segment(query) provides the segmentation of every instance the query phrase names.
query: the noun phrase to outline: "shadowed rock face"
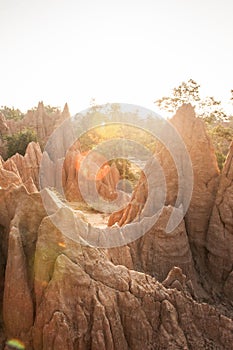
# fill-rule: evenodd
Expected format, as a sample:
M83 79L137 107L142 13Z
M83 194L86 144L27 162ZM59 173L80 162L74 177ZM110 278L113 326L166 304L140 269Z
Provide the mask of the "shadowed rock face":
M108 258L108 253L104 250L87 246L66 238L45 215L39 196L35 194L27 194L23 189L19 190L14 188L12 193L23 204L25 208L37 213L33 226L30 218L23 218L24 228L17 222L23 215L20 205L16 206L16 210L13 214L12 228L9 234L8 252L3 305L3 317L6 336L19 338L26 344L28 349L167 349L205 349L212 346L221 349L231 349L233 337L232 333L233 321L222 315L213 307L193 300L191 290L182 271L174 267L162 284L149 275L132 270L120 265L114 265Z
M5 188L12 184L19 185L23 184L29 192L38 192L39 188L39 169L42 155L40 147L38 143L32 142L28 145L26 150L25 157L17 153L5 162L3 160L0 164L0 187Z
M159 281L163 281L171 269L175 266L179 266L191 281L196 285L196 279L194 265L187 234L184 221L179 224L177 228L170 233L166 233L166 227L172 212L173 208L169 205L168 207L164 207L155 225L145 234L139 239L123 247L109 249L108 252L110 259L116 264L121 264L126 266L131 269L137 270L156 277ZM176 209L178 215L182 215L182 210Z
M196 118L193 107L189 104L181 107L170 121L177 130L184 142L191 159L193 171L193 189L192 196L188 210L185 216L185 222L190 243L197 266L199 269L203 270L205 263L205 255L206 237L208 225L216 194L219 178L219 172L213 146L205 130L204 124L200 119ZM164 146L160 145L156 150L155 157L161 165L164 171L167 189L167 193L166 204L174 206L176 202L178 189L178 183L177 168L171 156ZM141 211L141 207L146 203L147 195L147 189L145 179L143 176L133 194L131 202L123 211L114 213L109 217L109 227L117 222L120 226L131 221L136 218ZM181 169L186 166L181 154L179 165ZM151 172L149 176L153 178L154 174ZM182 204L182 197L178 204ZM185 189L182 196L185 197ZM139 196L140 200L136 200ZM156 203L156 196L154 200Z
M208 266L214 280L222 287L225 295L233 301L233 142L232 144L220 178L220 182L214 206L210 220L207 237L208 262ZM218 292L222 293L222 289L218 288Z
M232 282L232 187L233 148L230 152L221 177L216 198L218 171L212 148L200 120L196 120L190 107L186 106L177 113L172 121L184 138L192 160L194 169L194 190L189 210L184 220L168 235L165 230L177 193L177 182L170 177L174 170L171 158L164 159L164 149L160 153L166 173L168 196L157 222L144 236L120 248L102 249L91 246L87 243L81 224L75 236L70 233L70 219L74 213L68 208L62 211L50 195L52 212L50 217L45 211L38 190L38 168L41 154L36 144L30 144L25 157L14 156L6 162L1 161L0 174L0 285L0 341L3 348L7 339L16 338L24 342L26 349L39 350L135 349L156 350L175 349L210 349L231 350L233 341ZM119 219L126 218L129 230L134 226L129 223L142 209L147 196L147 187L142 177L133 195L140 199L140 204L134 213L126 210ZM68 230L66 236L54 226L52 219L56 215L64 220L64 227ZM196 268L195 262L210 272L206 280ZM219 296L218 304L213 302L217 292ZM182 208L176 208L177 215L181 215ZM31 177L32 191L27 185Z
M39 193L29 194L24 185L17 186L11 183L6 189L0 189L1 252L1 266L5 268L0 275L1 285L4 285L4 295L1 294L1 318L4 322L4 326L5 335L10 338L19 336L21 332L25 333L24 337L27 338L34 318L33 309L33 300L31 292L33 288L34 278L34 259L38 228L42 219L45 215L45 213Z

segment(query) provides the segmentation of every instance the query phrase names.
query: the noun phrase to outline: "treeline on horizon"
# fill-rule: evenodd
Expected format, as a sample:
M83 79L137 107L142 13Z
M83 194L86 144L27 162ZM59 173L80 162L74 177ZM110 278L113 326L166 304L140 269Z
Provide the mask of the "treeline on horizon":
M233 139L233 116L225 111L221 101L217 100L212 96L202 98L200 94L200 85L191 78L187 82L183 82L177 87L173 89L170 96L165 96L153 102L157 107L169 116L172 116L180 106L186 103L190 103L195 107L196 115L204 121L206 125L207 131L214 145L217 159L220 170L221 170L225 161L229 148L230 144ZM34 141L39 141L35 131L29 128L27 128L15 134L8 135L2 138L6 145L7 149L7 158L18 152L23 155L29 142ZM99 130L93 130L82 137L83 146L85 151L93 147L100 142L106 139L105 134ZM13 107L1 106L0 111L7 120L12 119L18 121L24 118L25 114L18 109ZM135 134L136 139L140 139L143 144L153 150L154 144L149 134L144 134L137 131ZM49 105L44 105L45 113L51 115L60 112L60 108ZM116 127L111 129L111 132L108 132L109 138L116 136L124 130ZM98 112L98 106L93 98L91 104L91 108ZM128 133L133 134L133 130L125 128L123 134ZM231 90L231 96L229 100L233 102L233 90ZM34 107L29 111L36 111L38 107Z

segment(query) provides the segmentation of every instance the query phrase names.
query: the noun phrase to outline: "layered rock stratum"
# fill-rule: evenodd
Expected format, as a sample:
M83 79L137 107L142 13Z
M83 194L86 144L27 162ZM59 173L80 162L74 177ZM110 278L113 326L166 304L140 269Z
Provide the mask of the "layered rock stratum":
M193 193L188 211L177 227L168 234L166 228L171 212L175 210L176 215L182 216L182 200L175 209L178 183L174 163L163 147L158 147L156 156L163 167L167 185L167 198L156 223L142 237L121 247L109 248L99 248L89 242L87 232L95 236L100 228L91 226L84 213L69 206L61 207L54 198L52 189L44 189L40 194L38 173L42 154L38 144L33 143L28 146L25 156L16 155L6 161L0 160L0 327L1 348L8 349L7 341L14 338L21 341L26 349L39 350L133 349L172 349L210 349L231 350L233 342L233 253L232 249L233 225L233 147L229 152L223 171L219 174L213 147L201 120L197 119L191 106L186 104L176 114L171 121L185 142L193 165L194 181ZM143 174L127 207L109 217L109 225L118 230L124 227L133 232L138 223L134 222L146 208L148 192ZM64 163L63 182L66 186L68 196L74 194L72 187L77 180L76 163L78 151L71 148ZM119 175L114 168L102 180L104 190L101 194L107 198L110 188L114 190ZM72 232L72 219L76 215L84 219L84 223ZM50 201L51 213L47 213L43 204L44 197ZM62 223L63 230L59 230L55 224L58 217ZM50 160L53 178L55 173ZM106 231L111 229L105 225Z

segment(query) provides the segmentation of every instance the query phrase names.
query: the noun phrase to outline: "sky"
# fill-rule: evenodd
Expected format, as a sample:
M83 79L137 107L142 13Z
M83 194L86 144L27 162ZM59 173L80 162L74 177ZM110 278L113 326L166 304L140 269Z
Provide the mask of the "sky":
M45 104L62 107L67 101L72 115L88 107L92 98L99 104L111 102L137 104L157 111L153 102L157 99L171 94L171 90L182 82L192 78L200 84L202 96L213 96L224 101L230 100L230 91L233 87L233 0L227 0L75 0L0 0L0 106L7 105L26 111L43 100Z

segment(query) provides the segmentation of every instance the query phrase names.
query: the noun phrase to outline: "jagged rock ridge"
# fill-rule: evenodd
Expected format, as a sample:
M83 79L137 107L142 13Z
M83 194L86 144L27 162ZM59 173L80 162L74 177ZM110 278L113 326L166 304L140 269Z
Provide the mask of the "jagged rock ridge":
M189 210L185 218L171 234L167 235L164 230L173 205L177 190L176 179L170 176L175 171L171 161L160 153L161 160L165 169L168 191L167 201L155 226L141 238L121 248L103 249L91 247L82 236L82 232L73 240L64 235L57 229L44 209L41 197L38 191L38 168L41 155L37 144L31 144L24 157L15 156L6 162L1 161L0 174L0 283L2 287L0 319L2 326L2 345L8 338L17 338L24 342L27 349L41 350L54 349L146 349L232 349L233 327L231 303L232 279L232 265L231 238L233 233L232 224L232 147L218 185L218 171L211 144L205 133L202 123L196 119L190 106L185 106L177 114L172 121L184 138L192 160L194 169L194 191ZM218 298L219 305L212 304L217 293L225 292L224 302L225 308L221 308L221 294ZM145 187L142 180L138 186L142 193L140 200L147 197ZM210 271L212 275L206 280L204 275L205 271ZM54 215L62 216L63 210L59 209ZM33 187L27 186L29 178Z
M187 212L185 216L185 223L187 231L189 243L191 247L193 257L198 271L204 274L206 270L206 250L208 225L216 194L219 180L219 172L213 146L205 130L204 124L200 119L196 118L193 107L189 104L181 107L170 121L181 136L185 144L191 159L193 170L193 189L191 201ZM109 227L117 222L120 226L130 222L138 216L142 209L140 208L146 203L147 195L147 189L144 175L142 176L129 204L124 210L112 214L109 219ZM178 182L177 169L173 159L164 146L160 145L155 152L155 156L162 166L164 171L167 187L167 193L166 204L173 206L176 202L178 187ZM186 167L181 156L179 168ZM153 172L149 176L154 177ZM154 200L156 203L156 196Z

